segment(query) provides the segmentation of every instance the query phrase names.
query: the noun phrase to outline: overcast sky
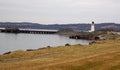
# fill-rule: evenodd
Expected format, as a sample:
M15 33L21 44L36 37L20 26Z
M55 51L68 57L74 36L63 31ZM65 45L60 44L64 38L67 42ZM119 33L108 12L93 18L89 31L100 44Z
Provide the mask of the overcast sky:
M49 24L52 23L56 24L56 23L60 24L61 23L90 23L91 21L95 21L96 23L107 22L113 22L120 23L120 0L0 0L0 22L33 22Z

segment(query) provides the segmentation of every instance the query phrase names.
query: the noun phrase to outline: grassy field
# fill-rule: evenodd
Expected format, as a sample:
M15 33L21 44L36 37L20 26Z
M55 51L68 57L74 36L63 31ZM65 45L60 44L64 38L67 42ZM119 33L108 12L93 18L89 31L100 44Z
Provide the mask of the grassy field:
M9 54L4 55L0 55L0 70L120 70L120 40L118 39L116 40L109 40L97 41L94 43L90 45L80 45L64 46L60 46L52 48L41 49L37 49L33 51L28 51L18 50L13 52Z

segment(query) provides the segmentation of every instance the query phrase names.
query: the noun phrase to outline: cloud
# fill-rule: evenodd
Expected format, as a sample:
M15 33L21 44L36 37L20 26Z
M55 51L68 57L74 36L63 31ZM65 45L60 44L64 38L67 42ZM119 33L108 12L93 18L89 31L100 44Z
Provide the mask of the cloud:
M1 18L0 16L0 21L19 21L34 22L51 23L66 23L83 22L89 22L93 20L95 20L97 22L109 22L107 21L114 22L120 22L120 20L118 20L120 17L120 13L119 15L120 9L120 1L118 0L0 0L0 11Z

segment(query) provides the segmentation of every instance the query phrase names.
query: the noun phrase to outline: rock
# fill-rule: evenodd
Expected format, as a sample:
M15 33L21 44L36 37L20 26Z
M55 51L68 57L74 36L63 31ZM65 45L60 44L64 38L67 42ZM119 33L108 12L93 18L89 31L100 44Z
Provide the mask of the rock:
M66 46L71 46L71 45L67 43L67 44L64 45Z
M38 50L46 49L46 47L42 47L44 48L38 48Z
M50 48L52 46L47 46L47 48Z
M93 41L88 44L90 45L92 44L97 42L94 41Z
M25 51L34 51L36 49L28 49Z
M10 51L5 53L4 52L4 56L6 54L10 54L12 52Z

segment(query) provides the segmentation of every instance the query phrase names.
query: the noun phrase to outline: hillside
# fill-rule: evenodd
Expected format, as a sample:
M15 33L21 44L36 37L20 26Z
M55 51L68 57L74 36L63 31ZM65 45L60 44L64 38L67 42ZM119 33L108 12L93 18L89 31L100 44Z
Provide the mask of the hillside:
M54 48L38 49L31 51L26 51L18 50L11 53L10 54L0 55L0 70L120 70L120 39L116 39L118 40L109 40L97 41L94 43L90 45L82 45L64 46L54 47Z
M39 29L58 29L67 28L71 28L77 31L86 31L90 30L90 24L84 23L79 23L73 24L75 23L71 24L56 24L46 25L42 24L38 23L40 24L36 23L24 22L18 22L20 23L16 22L0 22L0 27L12 27L25 28ZM104 29L107 28L112 28L116 30L120 30L120 24L114 23L98 23L100 24L95 24L95 29L98 30Z

